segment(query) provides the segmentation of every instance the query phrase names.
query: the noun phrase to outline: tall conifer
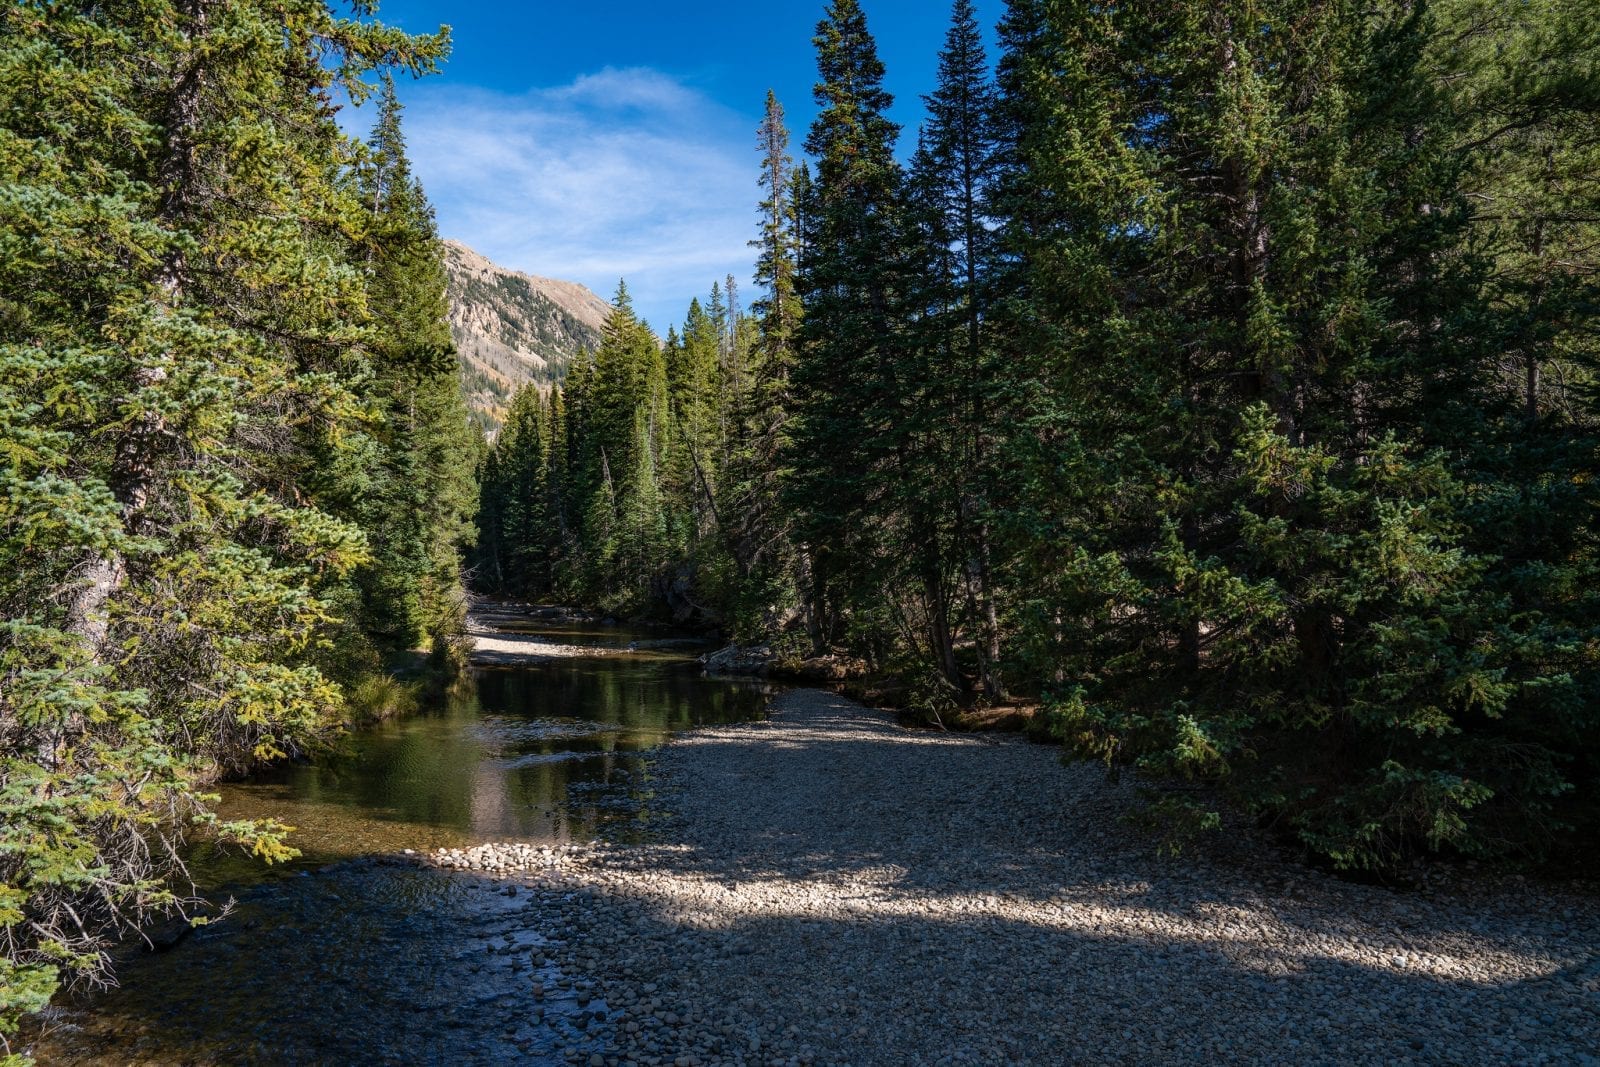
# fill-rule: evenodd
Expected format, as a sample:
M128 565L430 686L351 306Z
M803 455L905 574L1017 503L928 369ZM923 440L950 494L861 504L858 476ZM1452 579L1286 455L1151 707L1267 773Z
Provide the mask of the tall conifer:
M375 383L382 424L373 430L375 453L350 508L371 540L374 558L361 577L367 603L361 620L394 648L406 649L427 641L441 654L459 641L463 608L459 572L477 495L472 480L474 437L459 385L459 365L449 329L445 274L432 210L418 181L412 176L402 125L403 112L391 77L385 76L366 164L359 170L364 200L374 216L368 247L370 310L374 329Z
M875 491L895 456L895 401L901 371L897 303L901 278L900 169L893 152L900 128L886 116L894 98L882 87L884 68L857 0L832 0L815 36L820 79L814 92L820 109L805 146L817 162L816 178L808 190L800 288L806 310L792 378L796 412L786 466L791 470L787 496L796 516L796 538L810 568L805 593L814 648L822 652L837 636L847 606L872 602L874 544L865 535Z
M990 699L1004 696L999 673L1001 650L991 517L997 425L1006 421L995 407L995 354L987 332L998 251L991 209L998 173L997 101L976 16L971 0L957 0L939 66L937 90L925 99L929 115L911 178L924 214L921 314L926 318L921 331L924 385L943 394L934 402L946 422L935 431L951 450L932 477L945 483L943 501L953 525L950 550L963 568L981 662L982 688ZM950 649L940 654L952 683L958 683Z
M326 632L336 583L368 554L361 531L320 506L307 471L364 424L368 293L361 258L346 237L364 213L344 165L353 152L327 103L335 91L365 97L360 79L380 61L424 73L444 54L445 42L339 18L321 2L166 0L143 4L11 5L0 18L0 272L0 449L7 457L0 484L0 786L0 1041L61 982L103 981L108 940L157 915L185 910L179 846L187 833L212 833L274 859L287 855L282 826L223 823L210 814L203 790L213 776L301 750L339 723L340 693L310 652Z

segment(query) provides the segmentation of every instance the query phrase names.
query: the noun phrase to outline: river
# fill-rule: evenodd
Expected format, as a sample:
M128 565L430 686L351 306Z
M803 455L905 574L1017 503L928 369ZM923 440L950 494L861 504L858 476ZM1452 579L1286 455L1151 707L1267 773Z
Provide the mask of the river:
M168 951L129 950L118 964L121 987L54 1010L36 1053L43 1064L566 1062L537 1018L549 1006L529 994L528 951L538 943L521 916L529 904L492 878L427 870L402 854L506 840L548 845L648 835L653 814L645 755L677 732L697 725L753 719L764 712L761 687L703 677L690 649L651 634L607 626L523 626L525 637L564 648L563 658L533 665L475 670L456 691L418 714L351 736L335 754L220 787L220 811L226 818L275 818L295 827L301 859L269 870L249 858L197 850L191 867L209 899L235 901L224 920L201 927Z

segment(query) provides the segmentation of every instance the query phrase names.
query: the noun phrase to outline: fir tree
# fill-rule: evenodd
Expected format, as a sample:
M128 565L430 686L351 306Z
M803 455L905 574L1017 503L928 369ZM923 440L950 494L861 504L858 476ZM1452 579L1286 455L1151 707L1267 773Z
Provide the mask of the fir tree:
M637 319L625 282L620 284L593 363L569 385L568 447L572 456L568 490L583 518L574 539L581 557L578 589L587 601L614 610L640 610L648 600L650 578L665 566L667 516L644 523L640 500L648 499L655 509L664 506L658 490L663 457L671 452L671 414L666 356L647 326Z
M759 133L761 193L754 318L741 314L735 280L718 281L660 346L620 292L603 344L549 399L529 393L483 466L481 571L605 608L717 620L741 637L776 637L805 620L816 653L843 646L903 678L925 708L1005 692L1041 699L1073 753L1206 787L1165 792L1158 808L1182 829L1220 823L1218 802L1238 803L1340 866L1384 867L1417 850L1528 854L1597 818L1596 454L1594 149L1593 34L1575 2L1310 5L1274 0L1117 5L1009 0L993 85L971 2L957 0L910 173L900 172L882 67L858 2L833 0L816 32L819 113L797 168L772 94Z
M752 245L759 249L755 278L767 294L752 306L760 331L758 374L762 375L763 393L776 394L766 398L781 407L802 311L796 288L796 249L793 160L789 153L789 132L785 124L784 110L773 92L768 93L764 120L758 132L758 145L762 154L759 185L766 193L759 206L760 233Z
M1600 717L1582 710L1597 706L1597 620L1594 457L1600 452L1594 383L1600 351L1592 325L1600 273L1600 192L1589 179L1600 159L1600 92L1590 76L1599 48L1587 6L1566 0L1507 6L1461 0L1440 5L1433 13L1443 31L1432 36L1428 59L1452 74L1443 82L1463 163L1462 186L1475 241L1488 260L1484 294L1487 308L1474 327L1493 362L1477 380L1448 397L1452 422L1474 426L1475 447L1458 471L1475 489L1467 515L1469 545L1490 563L1484 583L1504 599L1495 666L1520 683L1517 698L1479 742L1486 748L1540 754L1510 765L1531 768L1555 759L1561 779L1574 785L1556 801L1557 818L1578 825L1600 816ZM1515 807L1505 806L1503 819L1520 821ZM1519 833L1507 825L1499 836L1514 841Z
M755 279L766 293L752 305L755 335L748 343L750 358L746 372L730 378L725 406L727 431L725 473L715 516L729 570L722 596L733 628L739 633L758 633L771 617L792 603L797 580L787 512L779 497L779 467L788 444L791 375L803 308L797 290L795 178L783 108L769 90L764 118L758 132L758 147L762 155L758 184L764 194L759 206L759 235L751 244L759 250Z
M1448 129L1421 62L1433 25L1419 13L1201 5L1057 12L1018 2L1008 23L1007 110L1015 122L1008 229L1030 328L1050 357L1028 373L1035 399L1033 480L1016 528L1036 547L1022 578L1034 592L1030 641L1063 689L1063 725L1078 750L1136 762L1147 771L1219 780L1296 831L1308 846L1347 865L1385 865L1410 846L1476 848L1495 838L1500 802L1526 814L1559 786L1545 757L1509 770L1485 759L1501 717L1532 693L1513 666L1523 653L1497 623L1483 578L1492 561L1471 551L1467 491L1493 377L1479 324L1484 311Z
M457 641L463 621L459 571L477 495L472 480L473 433L460 390L458 363L449 330L444 269L431 208L410 169L401 122L402 112L391 76L382 81L379 116L369 143L369 159L360 172L364 197L375 219L369 247L369 306L375 328L375 386L384 423L374 431L376 457L351 508L372 543L373 561L360 576L366 602L362 620L392 648L407 649L428 641L442 655Z
M1004 420L992 401L995 356L986 331L998 252L990 211L997 175L996 101L976 15L970 0L957 0L940 62L938 87L926 100L929 115L911 178L922 221L923 265L920 307L924 381L943 394L928 400L946 424L933 431L951 447L934 478L945 481L944 503L953 524L950 549L964 567L974 629L978 630L983 691L993 700L1004 696L998 668L1001 650L990 519L996 422ZM939 650L948 681L961 684L950 645ZM955 639L953 626L942 625L950 643Z

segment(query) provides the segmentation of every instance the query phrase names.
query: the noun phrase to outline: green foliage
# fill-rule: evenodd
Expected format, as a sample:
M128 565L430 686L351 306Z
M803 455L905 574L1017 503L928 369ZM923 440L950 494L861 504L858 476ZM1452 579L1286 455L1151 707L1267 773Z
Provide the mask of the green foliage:
M1186 833L1218 826L1221 801L1237 802L1340 866L1384 867L1416 850L1531 856L1596 818L1595 393L1590 389L1595 298L1593 154L1595 46L1574 6L1558 0L1516 7L1187 2L1159 5L1009 3L997 78L991 81L972 4L958 0L910 173L897 164L882 67L859 4L837 0L817 28L819 114L805 145L815 166L791 167L781 107L769 96L763 127L756 343L738 367L728 361L720 291L667 338L664 379L612 329L607 354L570 384L565 429L566 526L540 557L582 559L565 589L614 605L670 600L681 578L738 634L791 640L802 622L814 653L841 645L901 674L930 709L1018 692L1045 700L1070 751L1162 781L1149 812Z
M1577 0L1356 4L1247 0L1128 4L1009 0L992 79L972 3L958 0L910 170L900 167L883 68L859 3L833 0L816 32L819 113L795 168L780 104L770 95L763 124L757 313L748 343L729 285L656 347L621 308L596 359L507 430L485 468L483 566L505 585L627 609L684 605L744 636L849 650L901 675L929 709L1017 694L1043 701L1071 754L1135 770L1152 786L1151 816L1185 835L1219 826L1222 804L1235 804L1341 867L1386 867L1419 850L1523 858L1566 849L1600 823L1600 606L1595 523L1600 392L1595 388L1600 110L1592 18Z
M716 621L726 616L737 589L717 588L726 562L716 506L735 430L724 383L738 377L751 339L735 322L718 285L708 306L694 300L681 335L674 329L664 346L636 316L624 283L620 288L598 352L582 360L564 387L548 390L530 386L515 398L505 426L482 467L476 568L478 584L495 592L576 602L609 612L668 615L683 621ZM717 594L703 603L707 589Z
M972 3L957 0L911 167L901 169L882 64L858 2L833 0L816 31L819 112L795 167L780 104L770 94L762 126L756 315L742 320L730 279L658 346L620 303L601 350L554 394L526 394L484 467L479 574L498 589L720 622L739 637L846 649L898 674L926 710L1018 695L1042 701L1071 754L1138 771L1152 790L1148 814L1181 838L1219 826L1222 804L1236 804L1341 867L1385 867L1419 850L1522 858L1568 847L1600 817L1596 500L1596 152L1600 143L1593 21L1575 0L1310 5L1274 0L1117 5L1009 0L992 78Z
M419 183L411 176L393 82L385 77L377 124L363 165L357 169L359 196L374 212L366 246L373 363L364 391L375 407L364 448L340 447L356 460L342 469L333 463L325 497L343 496L345 510L367 532L374 560L356 578L362 604L353 621L389 651L428 647L440 656L460 641L464 622L460 584L461 557L471 540L477 493L473 472L477 457L477 438L462 398L458 362L449 331L445 272L431 209Z
M412 595L402 574L419 557L395 552L350 502L379 468L413 492L451 461L415 436L395 444L395 394L384 378L401 359L373 317L407 317L412 374L433 374L433 393L415 406L452 409L453 361L424 327L443 318L417 268L427 247L401 241L364 197L358 148L337 131L328 99L369 95L362 78L383 66L428 73L448 44L338 17L321 2L176 1L75 6L16 4L0 15L0 431L0 921L0 1048L58 987L105 982L109 943L159 916L189 912L180 848L189 835L206 835L276 862L293 855L282 825L217 821L204 787L218 775L309 750L343 726L346 709L338 679L325 671L347 628L335 615L354 582L401 588L388 602L429 613L426 581ZM455 584L449 553L431 543L424 553L430 578ZM390 283L372 264L390 254L411 257ZM446 502L460 527L463 492Z
M1490 175L1462 148L1479 116L1450 112L1442 91L1468 96L1458 79L1435 80L1430 58L1461 44L1453 29L1406 7L1184 4L1063 11L1018 1L1005 24L1004 113L1012 146L1003 193L1013 271L1005 324L1024 359L1020 382L1033 418L1011 441L1024 478L1008 521L1013 581L1032 591L1016 620L1022 658L1056 694L1058 726L1074 751L1158 777L1217 785L1342 867L1382 867L1416 849L1495 853L1541 850L1559 830L1570 757L1591 750L1593 718L1577 712L1593 679L1591 609L1570 582L1593 567L1578 455L1594 456L1587 430L1568 420L1518 418L1505 358L1526 326L1505 315L1504 275L1487 269L1467 190ZM1547 506L1539 543L1524 535L1532 495Z
M363 679L350 687L346 702L351 723L370 724L414 713L419 707L420 687L414 683L407 683L387 674L377 674Z
M815 652L822 653L843 634L849 607L867 602L882 576L882 559L871 533L873 501L895 478L903 334L898 313L905 281L901 169L893 155L900 128L886 117L894 98L882 88L884 68L858 2L837 0L829 5L815 35L820 79L814 93L820 110L805 144L817 161L817 178L798 205L801 218L798 288L805 310L790 378L794 409L782 461L784 501L793 516L793 539L803 560L802 601Z
M781 108L772 97L760 133L763 199L758 277L770 290L748 317L740 312L735 279L713 284L708 301L692 300L685 321L661 342L634 314L625 284L620 286L598 350L579 359L567 381L557 388L528 387L512 402L505 425L481 466L475 581L490 592L574 602L609 612L659 616L683 623L716 624L743 638L758 639L782 628L794 614L802 564L790 537L790 518L780 499L780 474L789 441L790 381L801 314L797 292L798 196Z

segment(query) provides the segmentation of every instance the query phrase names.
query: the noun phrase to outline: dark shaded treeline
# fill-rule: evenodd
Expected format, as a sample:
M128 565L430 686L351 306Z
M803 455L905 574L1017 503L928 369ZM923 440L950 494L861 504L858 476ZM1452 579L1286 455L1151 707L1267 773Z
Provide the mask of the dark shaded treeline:
M1600 43L1579 4L1274 2L1009 3L992 71L970 3L959 2L911 165L899 164L881 65L859 4L835 0L817 30L819 113L797 170L775 99L761 131L760 303L745 317L716 300L658 346L623 304L600 352L563 392L525 395L486 467L480 577L497 589L706 620L801 651L849 650L903 676L926 708L1017 698L1042 701L1072 751L1164 779L1212 784L1339 866L1380 868L1420 849L1524 857L1565 850L1594 827L1597 784L1595 462L1597 164L1600 160ZM1211 791L1165 790L1157 808L1178 829L1216 824Z

